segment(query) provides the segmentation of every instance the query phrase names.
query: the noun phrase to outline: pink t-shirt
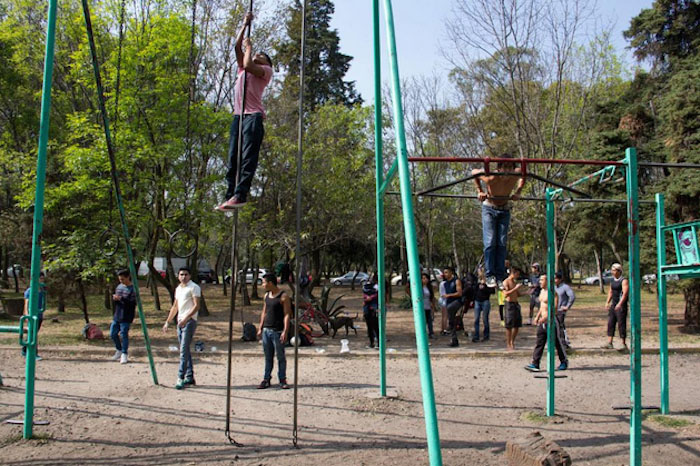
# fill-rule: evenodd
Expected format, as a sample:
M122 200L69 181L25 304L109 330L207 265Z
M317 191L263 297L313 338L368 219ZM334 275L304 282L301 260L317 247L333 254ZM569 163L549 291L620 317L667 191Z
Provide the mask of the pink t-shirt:
M247 89L245 114L260 113L265 117L265 111L262 100L262 96L265 88L270 81L272 76L272 67L265 65L260 65L264 73L262 77L257 77L252 73L248 72L246 77L247 83L246 85ZM234 114L240 115L241 111L241 100L243 85L243 69L239 69L235 87Z

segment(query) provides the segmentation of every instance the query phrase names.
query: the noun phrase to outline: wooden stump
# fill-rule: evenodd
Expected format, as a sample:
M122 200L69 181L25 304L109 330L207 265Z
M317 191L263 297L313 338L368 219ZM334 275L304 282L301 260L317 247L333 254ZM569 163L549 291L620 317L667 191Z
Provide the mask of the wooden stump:
M538 432L534 432L525 437L507 442L506 447L506 455L509 465L514 466L568 466L572 464L570 455L561 447L555 442L544 437Z

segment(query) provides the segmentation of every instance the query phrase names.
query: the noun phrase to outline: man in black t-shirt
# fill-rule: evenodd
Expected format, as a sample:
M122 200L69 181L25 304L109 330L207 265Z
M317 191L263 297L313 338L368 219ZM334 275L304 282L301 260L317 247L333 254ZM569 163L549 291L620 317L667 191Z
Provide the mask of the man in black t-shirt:
M116 350L112 360L119 360L122 365L128 363L128 348L129 344L128 333L135 316L136 298L129 270L120 270L118 274L119 283L112 298L114 302L115 312L114 310L113 321L110 327L110 336L114 343Z

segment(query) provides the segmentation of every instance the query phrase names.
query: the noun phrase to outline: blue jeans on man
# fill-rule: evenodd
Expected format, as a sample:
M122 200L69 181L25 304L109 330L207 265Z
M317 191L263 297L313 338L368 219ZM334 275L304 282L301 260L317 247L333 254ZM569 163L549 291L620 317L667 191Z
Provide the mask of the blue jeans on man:
M178 379L193 379L193 366L190 346L197 326L197 320L191 319L187 321L184 327L177 326L178 341L180 348L180 359L178 371Z
M112 321L110 328L110 336L113 341L115 345L115 349L125 354L128 354L129 340L128 334L130 327L131 323L126 322L122 322ZM119 338L121 333L121 339Z
M483 315L483 323L484 327L483 332L483 339L487 341L490 337L489 312L490 312L490 301L486 300L487 301L475 301L474 314L474 331L473 340L479 340L479 334L480 320Z
M245 114L243 119L241 161L240 173L238 184L236 184L238 148L238 139L240 115L234 115L229 134L228 167L226 178L228 184L226 200L236 195L243 201L247 200L247 196L258 165L259 154L264 134L263 117L261 113Z
M278 331L272 328L263 328L262 337L262 342L265 359L265 366L263 379L268 381L271 379L271 375L274 363L273 359L276 353L278 364L278 377L281 382L286 380L286 357L284 347L284 343L280 341L282 331Z
M499 209L486 205L482 203L482 218L485 272L487 277L495 276L497 280L503 281L507 276L505 268L505 263L507 252L507 238L510 219L510 210L506 209Z

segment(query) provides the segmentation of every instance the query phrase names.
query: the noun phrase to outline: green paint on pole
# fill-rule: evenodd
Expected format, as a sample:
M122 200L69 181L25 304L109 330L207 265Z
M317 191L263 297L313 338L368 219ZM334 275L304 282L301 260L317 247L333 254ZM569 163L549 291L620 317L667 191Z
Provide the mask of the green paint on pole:
M120 217L123 235L125 242L130 273L133 278L133 284L137 302L138 311L145 342L153 383L158 386L158 380L152 354L149 336L138 285L138 277L126 219L116 164L116 160L110 130L110 125L106 107L96 50L87 0L82 0L84 16L96 83L99 106L103 122L103 126L111 170L111 176Z
M669 383L667 314L666 277L663 273L662 269L666 264L666 251L664 230L665 224L664 199L664 195L660 193L655 194L656 208L656 230L657 252L657 291L659 315L660 377L660 406L662 414L669 414Z
M414 220L414 216L403 114L399 71L391 0L384 0L384 6L386 15L387 37L392 78L392 91L393 107L400 187L404 227L408 257L412 301L423 401L423 405L429 456L431 466L442 466L442 461L433 384L423 303L421 274Z
M374 110L375 136L376 195L377 248L378 303L379 311L379 346L380 396L386 397L386 299L385 278L384 203L383 174L382 114L380 33L379 8L379 0L373 0L373 37L374 59L374 95L375 99Z
M547 241L547 281L548 303L547 332L547 371L548 375L546 416L555 416L555 413L555 319L555 300L554 277L556 264L555 249L555 230L554 228L555 216L553 197L556 191L548 187L545 195L546 203Z
M49 0L42 95L39 140L37 163L37 173L34 210L30 281L31 289L28 306L28 340L26 357L25 376L26 381L24 415L23 438L27 439L32 437L35 384L36 344L38 305L39 277L41 266L41 237L43 229L44 200L46 171L47 149L50 120L51 92L54 57L55 35L57 0Z
M641 343L640 273L639 262L639 214L638 191L638 173L637 154L635 148L627 148L626 153L626 185L628 202L627 206L628 224L629 272L628 276L630 291L629 295L631 336L630 355L630 394L631 400L630 435L630 466L641 466L642 460L641 418L642 414Z

